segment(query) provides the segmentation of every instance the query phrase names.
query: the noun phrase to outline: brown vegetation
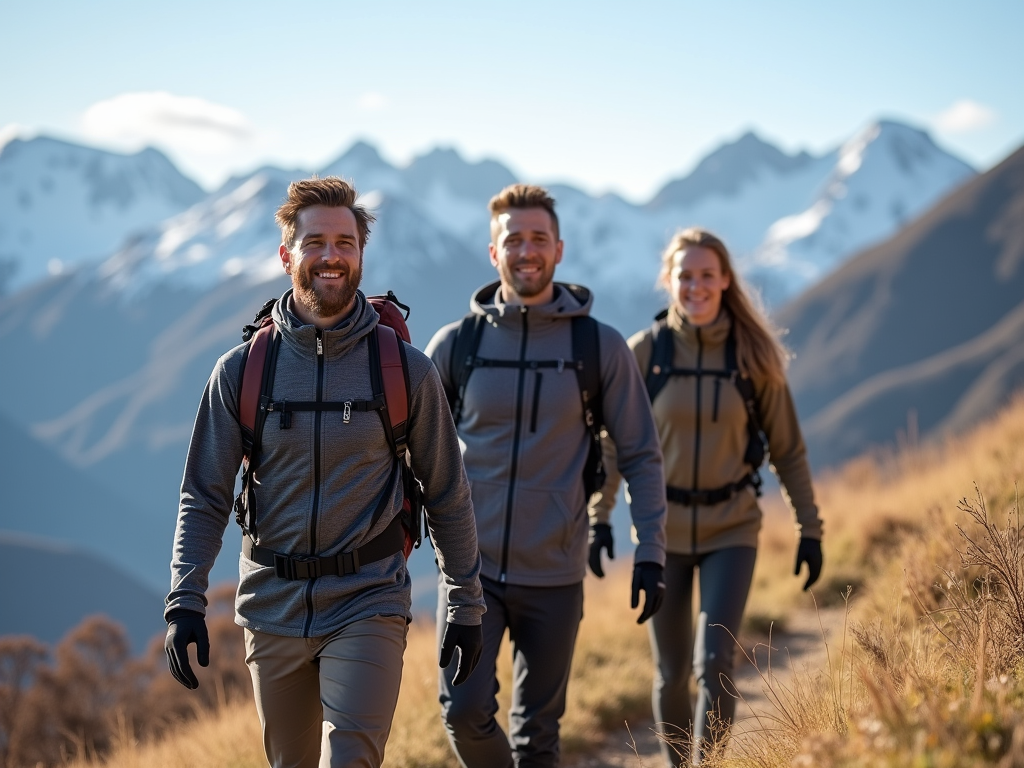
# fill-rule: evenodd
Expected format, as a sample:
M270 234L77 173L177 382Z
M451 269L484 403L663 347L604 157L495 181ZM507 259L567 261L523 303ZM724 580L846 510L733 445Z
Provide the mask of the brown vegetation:
M9 636L0 638L0 768L63 765L73 758L91 760L127 743L155 739L200 712L209 712L235 698L251 696L250 680L243 658L241 631L233 622L233 589L223 588L212 592L209 622L213 651L210 668L197 670L202 684L199 692L186 691L169 676L161 638L155 639L145 656L132 659L124 628L101 615L84 620L51 650L31 637Z

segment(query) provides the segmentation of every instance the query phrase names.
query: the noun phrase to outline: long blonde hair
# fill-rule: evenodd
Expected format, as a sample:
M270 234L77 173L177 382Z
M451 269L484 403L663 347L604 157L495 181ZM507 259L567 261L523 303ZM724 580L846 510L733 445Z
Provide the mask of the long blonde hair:
M791 355L779 339L780 334L765 315L758 300L749 293L734 268L728 250L722 240L707 230L691 227L678 232L672 237L662 256L662 265L658 283L668 291L675 254L689 246L699 246L710 249L718 256L722 273L729 278L729 287L723 292L722 301L733 320L737 351L737 363L742 373L756 380L781 385L785 383L785 367ZM672 296L672 301L677 303L678 297Z

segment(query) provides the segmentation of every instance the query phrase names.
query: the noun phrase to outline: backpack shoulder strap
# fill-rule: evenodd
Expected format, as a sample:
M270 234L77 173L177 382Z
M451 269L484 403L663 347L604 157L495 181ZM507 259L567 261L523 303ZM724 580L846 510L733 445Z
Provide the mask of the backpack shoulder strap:
M588 427L599 432L603 425L603 404L600 362L599 330L597 321L589 316L572 317L572 352L576 365L577 376L585 411L585 416L588 420Z
M484 316L474 313L465 315L456 333L450 362L449 375L450 386L445 388L453 420L456 426L460 421L467 383L474 366L473 362L477 352L486 320Z
M261 401L271 393L280 339L273 321L268 321L259 327L252 336L242 361L238 400L238 411L246 457L250 458L259 441L258 436L261 431L266 412Z
M674 340L673 335L667 324L667 312L662 311L657 317L655 322L652 326L652 353L646 374L645 382L651 403L668 381L671 375L674 352Z
M404 345L392 327L378 323L375 332L376 350L373 350L374 344L370 343L371 375L377 370L380 381L380 385L374 384L374 394L383 393L387 418L383 419L388 441L397 458L403 459L407 446L407 430L410 407L410 398L407 360Z
M273 302L268 302L261 311L253 325L245 327L243 339L250 342L244 353L239 374L238 399L238 409L243 449L242 489L235 501L234 508L236 519L245 534L255 541L258 536L254 490L254 478L261 452L261 438L272 393L281 338L268 312Z
M588 316L572 317L572 351L583 408L585 422L589 437L589 447L582 478L585 495L588 499L603 486L606 478L601 441L601 432L604 426L603 407L603 391L601 377L599 329L597 321Z
M754 386L752 380L741 373L738 366L737 345L734 331L731 327L725 343L725 362L726 368L732 375L732 380L743 400L747 413L748 444L744 459L745 463L751 465L756 472L763 462L766 454L764 443L763 433Z

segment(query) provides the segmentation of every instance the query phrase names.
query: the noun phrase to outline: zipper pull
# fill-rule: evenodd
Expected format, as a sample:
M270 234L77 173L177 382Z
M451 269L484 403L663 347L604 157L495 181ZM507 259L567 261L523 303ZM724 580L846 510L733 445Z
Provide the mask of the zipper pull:
M317 350L317 356L323 356L323 344L321 335L318 329L316 338Z
M343 421L346 425L350 422L351 414L351 401L347 401L344 404L343 417Z

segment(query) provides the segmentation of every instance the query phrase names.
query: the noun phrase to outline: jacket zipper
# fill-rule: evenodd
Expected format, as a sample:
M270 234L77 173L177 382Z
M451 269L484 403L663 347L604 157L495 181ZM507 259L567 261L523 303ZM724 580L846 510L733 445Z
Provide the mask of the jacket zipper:
M702 374L702 367L703 345L699 326L696 330L698 346L695 381L696 385L696 413L694 459L693 468L693 490L695 494L699 489L698 477L701 436ZM692 506L692 553L697 554L697 512L698 506L695 501Z
M542 377L541 373L538 369L535 373L535 381L531 419L531 433L535 433L537 429L537 424L539 405L539 396L541 391Z
M314 413L314 458L313 462L314 476L314 489L312 509L309 532L310 544L310 556L315 556L317 549L316 539L317 533L317 521L320 497L321 462L320 449L321 417L323 411L317 410ZM323 393L324 363L323 332L319 327L316 331L316 354L317 364L316 387L316 402L322 401ZM304 637L309 637L314 613L313 598L313 591L315 579L309 579L306 584L306 595L307 617L303 633Z
M525 369L520 366L517 370L517 394L515 424L512 455L509 477L502 559L499 581L504 584L507 579L508 562L514 491L518 465L518 454L520 438L525 382ZM522 332L519 361L524 363L526 354L528 321L527 323L528 309L525 305L520 308L522 320Z
M713 405L712 422L717 422L718 418L719 400L721 384L721 379L716 376L714 380L714 396Z

